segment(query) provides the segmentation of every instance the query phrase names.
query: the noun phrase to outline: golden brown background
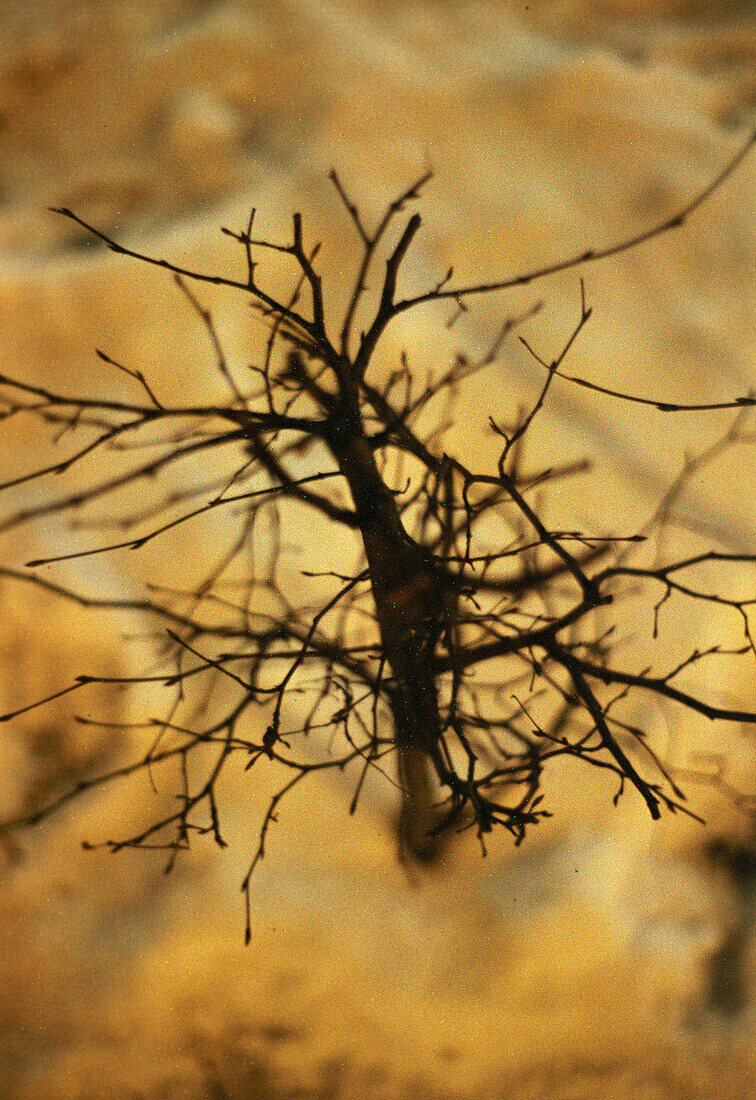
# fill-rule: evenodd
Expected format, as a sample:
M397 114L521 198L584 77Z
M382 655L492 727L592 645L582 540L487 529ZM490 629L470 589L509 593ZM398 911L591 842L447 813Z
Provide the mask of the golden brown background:
M650 823L631 794L613 811L610 785L567 768L549 792L557 816L517 852L502 838L484 863L473 844L461 844L438 876L413 878L395 864L392 790L372 787L355 819L346 817L351 789L330 781L312 785L284 811L252 887L254 940L243 949L240 883L273 777L251 773L228 782L227 854L202 846L169 877L145 854L86 855L79 844L134 827L161 797L142 783L77 803L8 850L0 895L0 1094L13 1100L237 1100L249 1097L506 1097L510 1100L734 1100L755 1095L756 975L753 825L714 789L694 784L689 793L710 824ZM413 286L431 285L452 262L460 280L497 277L635 232L680 206L721 168L755 119L756 21L751 3L668 0L458 0L109 0L6 0L0 7L0 314L3 372L67 389L103 392L114 381L92 354L96 346L144 370L165 399L188 400L214 382L203 336L170 282L103 251L46 207L65 206L133 245L207 268L239 262L217 227L240 227L255 204L261 232L284 236L292 209L326 242L323 265L337 297L348 275L352 239L326 175L335 166L366 215L373 215L430 162L436 173L423 202L424 227L404 271ZM597 382L673 400L723 400L756 386L756 161L752 158L683 230L585 272L595 319L571 366ZM684 460L726 430L730 414L670 419L562 387L555 387L539 445L543 459L595 455L594 487L571 485L555 503L587 529L637 529ZM123 623L57 602L27 586L2 583L2 709L54 691L79 673L127 671L135 648L122 642ZM145 692L126 699L91 690L0 729L0 800L3 816L27 810L121 746L72 716L152 714L161 701ZM692 484L679 510L711 544L747 552L756 545L753 447ZM142 555L116 555L45 574L95 591L138 594L143 577L187 578L213 548L213 531L196 527ZM557 350L579 307L575 273L531 290L479 302L454 330L455 343L471 354L484 349L502 317L544 296L547 306L527 334L547 356ZM754 736L733 728L714 730L658 709L643 715L669 757L684 764L696 750L725 753L733 783L754 792ZM462 404L454 431L459 446L474 446L489 414L504 416L539 384L533 363L514 342ZM398 324L384 346L387 363L405 346L420 367L449 352L443 317L428 311ZM83 537L56 521L4 539L3 556L11 564L81 545ZM43 460L48 442L28 420L4 425L0 467L6 477ZM668 620L688 647L739 640L737 621L697 613ZM229 354L249 359L253 333L244 305L210 295ZM712 696L756 707L753 676L728 677L720 668L703 685ZM29 487L4 494L8 510L28 499Z

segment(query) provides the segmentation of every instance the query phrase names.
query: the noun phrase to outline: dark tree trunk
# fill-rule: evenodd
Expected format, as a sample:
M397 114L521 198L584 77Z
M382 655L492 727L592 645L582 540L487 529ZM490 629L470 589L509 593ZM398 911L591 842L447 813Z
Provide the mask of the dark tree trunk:
M379 474L369 442L360 430L332 442L332 449L351 491L366 552L383 650L391 669L393 683L390 695L398 753L399 777L403 793L400 833L402 848L420 862L432 863L439 855L440 841L431 831L440 817L434 805L436 795L431 768L432 758L438 758L441 732L435 665L436 646L444 624L445 589L429 556L406 534L393 495Z

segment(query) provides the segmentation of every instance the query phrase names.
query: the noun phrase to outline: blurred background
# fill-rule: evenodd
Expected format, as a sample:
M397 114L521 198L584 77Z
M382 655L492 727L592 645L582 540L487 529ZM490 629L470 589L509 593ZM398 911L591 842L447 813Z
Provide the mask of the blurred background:
M352 819L349 785L315 780L282 811L252 885L253 941L245 950L240 884L275 777L254 771L227 781L227 853L202 845L169 876L145 853L85 854L79 844L136 828L157 797L143 783L86 798L3 850L0 901L0 1092L11 1100L241 1100L250 1097L365 1097L743 1100L753 1095L756 1027L756 836L752 818L715 784L690 783L687 794L708 822L649 821L631 793L614 810L611 784L566 768L547 791L556 816L516 851L500 837L483 862L474 843L460 842L437 874L409 874L396 863L393 790L374 785ZM626 237L674 212L723 167L756 119L756 18L751 0L479 0L6 0L0 7L0 308L4 373L68 391L106 392L115 382L94 354L95 346L143 371L166 400L192 400L216 384L205 336L170 280L109 253L47 207L64 206L134 247L208 270L236 270L240 260L218 227L242 228L254 204L260 233L284 240L293 210L302 211L309 239L324 239L322 269L336 301L348 285L355 244L327 175L334 168L368 220L430 165L435 172L422 200L423 227L404 268L408 288L425 290L453 264L460 282L496 278ZM583 272L594 317L571 367L600 384L673 401L725 401L756 387L756 161L752 157L683 229ZM554 387L533 460L594 459L594 474L556 495L553 515L590 530L638 530L683 465L728 430L731 412L671 418L561 384ZM127 675L139 646L122 642L123 623L4 579L0 635L2 711L59 689L80 673ZM0 749L1 816L29 811L123 749L122 735L73 722L78 714L121 720L160 709L157 695L91 689L2 727ZM456 347L472 356L486 349L503 318L545 300L526 335L546 358L557 352L579 313L579 275L573 273L476 304L448 335L443 311L417 312L392 329L381 352L390 366L404 346L422 371ZM756 547L754 446L732 452L690 484L676 512L707 546L746 552ZM49 570L44 576L98 593L139 595L155 576L185 583L213 551L213 529L186 528L151 549ZM754 796L754 733L650 707L642 717L665 757L681 767L726 766L727 783ZM538 393L539 371L515 339L463 399L453 432L457 445L494 454L485 425ZM6 565L80 546L83 536L54 521L3 538ZM38 427L19 417L3 426L0 473L9 478L41 461L49 442ZM248 362L259 338L243 302L207 292L230 358ZM742 643L739 619L696 610L668 621L690 648ZM756 708L755 677L714 667L698 687L720 703ZM3 495L10 511L33 495L23 485ZM637 617L638 652L651 636L648 615ZM753 592L753 574L725 578Z

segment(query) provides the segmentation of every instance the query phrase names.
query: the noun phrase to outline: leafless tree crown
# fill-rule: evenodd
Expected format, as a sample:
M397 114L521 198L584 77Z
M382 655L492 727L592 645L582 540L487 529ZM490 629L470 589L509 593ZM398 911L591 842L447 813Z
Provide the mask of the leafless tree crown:
M373 771L402 788L401 845L406 855L430 863L448 834L471 826L481 839L500 825L518 842L545 815L541 778L553 760L568 757L615 774L618 797L629 784L653 816L687 809L683 792L641 730L622 717L628 700L645 693L720 722L756 723L756 712L721 707L678 686L681 672L723 650L692 651L676 668L624 667L616 647L629 588L656 592L655 624L667 600L702 601L727 608L742 624L743 643L727 660L753 660L756 652L749 614L755 601L710 592L699 579L699 567L719 562L755 562L756 556L713 550L661 563L645 553L671 502L667 497L648 528L618 537L549 527L541 503L543 486L584 471L586 464L527 470L523 445L557 378L663 411L734 408L737 419L718 447L694 459L670 492L721 448L752 439L744 425L751 394L707 405L674 404L589 383L564 366L591 314L582 282L575 325L556 356L548 359L520 337L544 373L538 397L508 424L489 420L501 448L492 469L444 449L442 402L495 360L504 338L533 313L506 321L486 356L475 362L461 354L439 374L420 379L404 355L387 378L375 369L374 354L385 330L398 316L427 303L448 303L457 314L474 299L623 252L681 225L731 174L756 141L754 134L710 185L672 218L633 238L496 282L457 286L451 269L427 291L402 297L399 271L421 225L419 213L405 214L430 176L425 174L390 204L378 224L370 228L335 172L330 177L356 238L356 273L343 316L329 317L316 246L308 246L299 213L284 244L254 237L254 210L242 231L222 230L239 244L245 268L239 277L202 273L119 244L66 209L59 211L120 255L163 268L174 278L210 339L227 398L214 404L167 404L156 380L98 350L99 360L134 381L134 401L92 399L1 375L5 418L35 415L69 448L58 462L7 481L6 489L61 475L97 452L108 452L107 472L86 486L6 515L3 530L49 517L106 505L123 537L1 573L57 592L61 598L149 614L161 643L162 668L130 681L163 685L170 703L162 717L143 721L144 750L104 773L84 776L77 786L4 828L36 822L81 792L136 773L175 767L180 786L174 808L135 834L105 842L108 849L164 847L170 867L195 834L209 834L224 847L218 780L232 756L255 770L274 760L285 777L265 813L243 888L249 901L249 882L285 796L315 772L334 768L353 776L353 813L367 775ZM229 546L191 591L150 586L142 599L91 599L34 571L44 564L167 540L179 525L222 513L235 519ZM217 285L247 298L268 329L258 362L242 368L229 364L210 313L190 288ZM291 576L282 566L282 547L296 524L300 532L315 524L338 534L339 560L356 564ZM280 299L264 289L260 257L279 252L296 268L289 295ZM148 484L157 485L156 499L131 515L118 494ZM178 490L171 473L201 456L208 477ZM81 675L52 698L69 693L112 678ZM268 555L248 551L262 528ZM35 700L1 719L8 721L50 700Z

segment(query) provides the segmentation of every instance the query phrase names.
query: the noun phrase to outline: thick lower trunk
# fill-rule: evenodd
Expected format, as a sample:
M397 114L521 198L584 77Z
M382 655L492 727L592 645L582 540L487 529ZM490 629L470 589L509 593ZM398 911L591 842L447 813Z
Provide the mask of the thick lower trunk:
M436 806L437 796L427 754L420 750L398 745L398 772L402 790L402 802L397 831L401 858L430 866L439 861L443 847L443 838L433 831L439 820L439 814Z
M398 648L387 654L393 673L392 707L397 743L399 775L403 796L399 827L399 836L402 852L424 863L433 863L440 853L441 839L432 832L438 820L437 795L431 768L431 757L438 749L441 726L433 661L435 645L435 624L420 623L416 631L410 628L410 636L400 640Z
M379 475L369 443L360 436L333 450L350 487L366 551L383 650L392 671L391 703L399 761L398 768L403 797L399 831L403 852L424 863L432 862L440 851L440 840L431 833L438 817L430 758L438 752L441 732L435 669L435 650L443 618L444 592L427 556L405 533L393 496Z

